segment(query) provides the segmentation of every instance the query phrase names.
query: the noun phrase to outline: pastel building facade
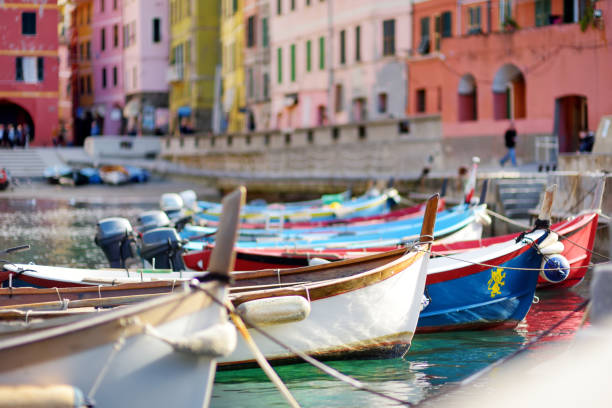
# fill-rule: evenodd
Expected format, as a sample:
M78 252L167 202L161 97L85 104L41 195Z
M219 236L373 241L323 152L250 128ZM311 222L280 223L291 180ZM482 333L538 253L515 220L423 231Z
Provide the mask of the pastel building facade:
M612 76L610 72L612 52L609 46L612 36L608 28L612 22L610 1L559 0L522 2L512 0L476 1L467 2L452 0L414 0L413 54L408 61L409 76L407 113L411 115L441 114L443 137L455 143L457 153L477 146L486 151L499 152L489 159L496 162L504 153L502 134L513 120L519 133L518 146L519 159L533 157L534 150L543 139L557 144L560 152L576 152L580 130L596 129L601 115L612 113L612 101L603 90L612 89Z
M244 16L243 12L244 0L222 0L221 27L222 71L222 85L223 129L227 132L240 132L245 130L246 120L246 112L244 54L245 35L244 26Z
M276 0L272 6L271 14L272 104L273 126L280 129L290 129L376 120L394 117L403 117L406 111L407 73L405 61L412 43L411 34L410 2L387 0L374 2L363 0L316 1L312 0Z
M92 65L93 52L92 45L93 38L92 34L93 0L75 0L75 7L72 12L71 24L72 24L70 44L72 58L75 61L73 65L73 83L74 137L73 141L75 145L82 145L85 138L91 134L92 123L94 118L93 112L94 102L94 75Z
M181 124L202 132L213 131L213 119L216 103L220 94L220 76L217 72L217 66L221 64L220 41L220 2L216 0L169 0L170 34L169 65L167 73L167 81L169 85L169 133L178 135Z
M168 133L168 84L167 80L169 49L169 27L168 0L130 0L124 1L123 18L123 32L124 36L123 59L125 74L124 88L126 99L124 113L127 119L127 130L144 134L163 133Z
M58 11L59 15L58 32L59 85L58 90L58 114L59 118L58 131L58 137L61 133L66 143L73 139L73 61L70 44L72 33L72 26L71 19L73 15L74 5L73 1L69 0L58 0Z
M58 89L59 85L58 40L58 13L57 2L53 0L42 3L13 0L0 3L0 64L3 68L0 72L0 124L4 124L5 132L9 124L15 127L19 125L29 127L30 139L29 144L42 146L51 144L58 131Z
M92 112L94 118L97 122L97 133L103 135L119 135L122 131L122 111L125 99L124 88L122 36L124 41L122 10L123 0L93 0L91 5L93 9L91 26L92 32L92 65L94 94Z
M271 60L270 43L270 15L271 11L270 0L244 0L244 30L245 36L244 55L245 94L246 108L244 112L247 131L258 131L271 129L271 91L270 87L271 69L270 64Z

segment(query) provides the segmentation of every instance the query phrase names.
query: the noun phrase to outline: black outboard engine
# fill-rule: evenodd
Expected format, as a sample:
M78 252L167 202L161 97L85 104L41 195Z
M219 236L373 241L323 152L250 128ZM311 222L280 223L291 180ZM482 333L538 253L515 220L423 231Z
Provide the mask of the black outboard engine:
M100 220L97 224L97 232L95 238L95 243L102 248L112 268L124 268L126 264L126 259L136 256L134 235L132 227L130 223L127 219L118 217L113 217Z
M165 212L157 210L142 212L138 217L137 221L138 221L137 229L142 235L146 232L155 228L166 227L170 227L170 220Z
M182 258L182 242L176 230L172 228L155 228L144 233L142 237L141 256L150 263L157 269L171 269L175 271L185 270L185 267Z

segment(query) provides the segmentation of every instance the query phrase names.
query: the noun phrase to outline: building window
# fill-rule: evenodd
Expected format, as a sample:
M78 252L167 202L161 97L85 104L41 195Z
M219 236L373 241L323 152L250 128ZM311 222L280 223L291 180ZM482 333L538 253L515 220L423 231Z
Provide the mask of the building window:
M346 47L345 49L346 41L346 31L341 29L340 34L340 64L345 64L346 62Z
M119 27L116 23L113 27L113 47L116 48L119 46Z
M118 2L117 0L113 0L113 10L117 10L118 6Z
M100 11L102 14L105 10L105 0L100 0Z
M307 40L306 45L306 70L307 72L311 72L311 40Z
M436 15L434 21L434 48L436 51L440 51L441 41L442 20L440 15Z
M442 18L442 38L447 38L452 37L452 13L449 11L445 12L443 12L441 16Z
M513 19L512 18L512 1L510 0L502 0L499 5L500 19L500 24L502 27L508 22Z
M268 73L264 73L263 76L263 97L266 101L269 97L269 77Z
M278 47L280 48L277 48L277 81L280 85L282 82L282 48Z
M335 111L340 113L343 109L343 89L342 84L337 84L335 88Z
M84 77L80 77L80 90L79 90L81 95L83 95L85 92L85 79Z
M295 5L295 0L291 0L291 9L292 11L295 10L296 4Z
M544 26L550 24L551 10L551 0L535 0L535 23L536 27Z
M136 89L137 87L137 68L135 65L132 69L132 89Z
M324 71L325 67L325 38L320 36L319 41L319 69Z
M83 60L85 56L84 49L84 43L80 43L79 46L79 60Z
M390 19L392 20L387 20L383 21L383 56L391 55L395 55L395 19Z
M91 75L88 75L86 79L87 90L87 94L91 94L92 92L92 86Z
M255 46L255 16L249 16L247 22L247 47L251 47Z
M250 68L248 70L248 96L251 100L254 96L254 83L253 70L254 69Z
M113 86L115 87L117 86L118 76L117 66L114 66L113 69Z
M295 82L296 80L296 59L295 44L292 44L290 48L291 66L291 82Z
M378 96L378 113L383 114L387 112L388 106L388 98L387 93L379 93Z
M262 18L262 47L267 48L269 44L268 27L268 18Z
M86 9L87 13L86 18L87 24L90 24L91 22L91 4L88 4Z
M106 68L102 68L102 88L104 88L104 90L107 86L107 72Z
M126 23L123 27L123 48L127 48L129 45L129 25L127 24Z
M22 35L36 35L36 12L22 12Z
M481 33L481 6L476 6L468 8L468 30L467 34L476 34Z
M44 57L37 57L37 78L38 82L43 82L44 78Z
M355 29L355 61L359 62L360 60L361 62L361 30L359 25Z
M130 44L135 44L136 40L136 22L135 20L131 22L131 27L129 31L130 33Z
M23 61L24 57L17 57L16 60L16 67L15 71L16 73L15 80L18 81L24 81L24 74L23 65L24 65Z
M233 1L232 8L233 14L235 14L238 10L238 0L231 0Z
M420 19L421 39L418 49L418 52L423 55L429 53L430 49L430 17L424 17Z
M101 46L100 44L101 51L104 51L105 49L105 36L106 38L105 32L105 28L102 28L100 32L101 38L100 36Z
M306 0L306 6L310 6L311 2L310 0Z
M277 0L277 15L281 15L282 13L282 0Z
M418 89L416 92L416 111L419 113L424 113L426 110L426 93L425 89Z
M91 60L91 43L89 40L86 44L86 58L87 60Z
M161 36L161 19L159 18L154 18L152 24L153 22L153 42L156 43L160 43L162 39Z

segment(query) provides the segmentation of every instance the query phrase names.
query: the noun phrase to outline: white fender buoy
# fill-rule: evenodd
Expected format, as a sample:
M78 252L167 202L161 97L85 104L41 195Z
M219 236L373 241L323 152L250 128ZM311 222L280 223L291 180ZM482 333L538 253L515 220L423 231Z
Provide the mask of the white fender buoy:
M302 296L292 295L294 296L284 296L251 300L238 305L236 309L241 316L248 322L259 325L270 325L287 323L300 321L306 319L309 315L311 310L310 303Z

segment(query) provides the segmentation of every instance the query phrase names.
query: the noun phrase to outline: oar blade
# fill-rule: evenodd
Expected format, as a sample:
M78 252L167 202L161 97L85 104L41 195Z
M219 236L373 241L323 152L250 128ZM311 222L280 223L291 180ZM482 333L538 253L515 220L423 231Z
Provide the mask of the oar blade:
M240 211L246 200L246 187L240 186L222 200L222 212L217 232L215 235L215 244L213 249L208 267L209 272L228 275L233 270L235 261L235 252L234 247L238 234L240 219Z

